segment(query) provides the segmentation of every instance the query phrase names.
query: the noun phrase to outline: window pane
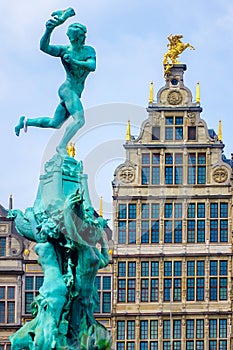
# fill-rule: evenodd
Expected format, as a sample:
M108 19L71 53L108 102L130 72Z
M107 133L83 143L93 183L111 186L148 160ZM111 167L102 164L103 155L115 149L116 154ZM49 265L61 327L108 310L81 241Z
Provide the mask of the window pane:
M164 264L164 276L172 276L172 262L170 261L165 261Z
M141 224L141 232L142 236L141 239L141 243L149 243L149 221L142 221Z
M187 217L190 218L195 218L195 203L190 203L189 205L188 203L188 208Z
M36 276L36 287L35 285L36 290L40 290L38 289L42 286L44 278L43 276Z
M174 264L174 276L182 276L182 261L175 261Z
M126 217L127 213L127 208L126 204L119 204L118 218L121 219L126 219L127 215Z
M8 286L7 291L7 299L15 299L15 287L12 287Z
M126 263L124 262L118 262L118 276L122 277L126 276Z
M143 185L151 183L150 182L150 168L148 167L144 167L143 165L142 169L142 173L141 175L142 179L142 183Z
M149 276L149 262L142 262L141 265L141 276Z
M219 337L222 338L227 338L227 319L220 319L219 322Z
M194 338L194 320L186 320L186 337L187 339L191 339Z
M220 242L228 242L228 220L220 220Z
M109 276L103 276L103 290L111 290L111 277Z
M210 261L210 275L213 276L217 276L218 274L218 261L214 260L215 261Z
M210 220L210 242L214 242L212 243L218 242L218 221L216 220Z
M175 218L182 218L183 214L182 216L182 203L175 203L175 212L174 214Z
M168 125L172 125L173 123L173 117L165 117L165 124Z
M25 295L25 313L27 314L31 314L31 303L32 303L34 298L33 293L34 292L26 292Z
M119 221L118 224L118 243L121 244L126 244L126 221Z
M125 321L117 321L117 339L120 340L124 340L125 338Z
M152 225L151 230L151 243L159 243L159 221L152 221L151 224Z
M136 262L128 262L128 276L131 277L135 277L136 275Z
M159 218L160 216L160 209L159 204L152 204L152 218Z
M220 275L227 275L228 273L228 261L220 261Z
M175 117L175 125L182 125L183 123L183 117Z
M152 184L160 184L160 168L158 167L152 167Z
M158 337L158 321L156 320L151 320L150 325L150 338L153 339L157 339Z
M204 276L205 274L205 261L197 261L197 276Z
M130 339L130 340L135 339L135 321L128 321L127 324L127 338Z
M183 138L183 127L175 127L175 139L178 140L182 140Z
M150 164L150 154L148 153L146 154L142 154L142 164Z
M157 262L153 262L152 260L151 265L151 276L159 276L159 262L155 261Z
M143 339L148 339L148 321L146 320L144 320L140 322L140 338Z
M210 217L213 218L218 218L218 203L211 203L210 206Z
M200 218L205 218L205 203L198 203L197 206L197 217Z
M6 254L6 237L0 237L0 256L5 256Z
M223 218L227 218L228 216L228 203L220 203L220 217Z
M196 335L197 339L204 338L204 320L202 319L197 319L196 322Z
M128 226L128 243L131 244L135 244L136 242L136 221L129 221Z
M163 338L166 339L170 339L170 320L164 320L163 323Z
M110 313L111 311L111 292L103 292L103 313Z
M217 319L210 319L209 322L209 337L212 338L217 338Z
M190 276L194 276L195 274L195 261L187 261L187 275Z
M14 323L15 321L15 302L8 302L7 305L7 323Z
M129 219L136 219L136 204L129 204L129 213L128 215Z
M25 290L34 290L34 286L33 284L34 280L34 277L32 276L26 276L25 281Z
M205 221L203 220L198 220L197 223L197 241L198 243L202 243L205 242Z
M173 127L166 127L165 130L165 140L173 140Z

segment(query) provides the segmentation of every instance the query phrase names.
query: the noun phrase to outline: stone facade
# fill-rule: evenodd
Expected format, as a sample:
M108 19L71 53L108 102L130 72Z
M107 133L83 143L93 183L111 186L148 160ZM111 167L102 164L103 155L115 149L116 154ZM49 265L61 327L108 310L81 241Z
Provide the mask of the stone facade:
M126 150L126 162L117 167L114 175L113 188L114 223L113 238L115 242L113 256L113 304L112 308L113 342L116 350L222 350L231 349L232 317L232 162L222 155L224 146L213 130L208 130L207 124L201 117L202 108L198 102L193 102L191 91L184 85L183 77L186 66L178 63L171 69L171 73L165 78L165 86L158 91L156 102L150 102L148 108L148 119L143 121L139 138L132 137L124 146Z

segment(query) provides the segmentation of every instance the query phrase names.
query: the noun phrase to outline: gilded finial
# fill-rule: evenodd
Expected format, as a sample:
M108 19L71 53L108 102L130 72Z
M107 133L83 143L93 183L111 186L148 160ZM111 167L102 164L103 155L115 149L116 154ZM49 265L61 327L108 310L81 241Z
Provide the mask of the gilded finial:
M200 83L198 82L196 86L196 103L200 104Z
M101 217L103 217L103 198L101 195L100 200L99 215Z
M153 103L154 99L154 86L152 81L150 84L149 99L149 103Z
M218 140L222 142L223 141L222 126L222 122L223 121L219 120L218 129Z
M169 43L167 44L168 50L164 55L163 63L164 67L164 73L165 75L170 74L171 69L175 64L179 64L178 58L181 53L188 47L192 50L196 50L193 46L188 43L184 43L180 40L184 37L181 35L175 35L169 34L168 39Z
M75 154L76 154L75 145L74 143L70 142L68 146L66 148L67 152L69 156L74 158Z
M126 142L129 142L131 139L131 129L130 120L128 120L126 134Z

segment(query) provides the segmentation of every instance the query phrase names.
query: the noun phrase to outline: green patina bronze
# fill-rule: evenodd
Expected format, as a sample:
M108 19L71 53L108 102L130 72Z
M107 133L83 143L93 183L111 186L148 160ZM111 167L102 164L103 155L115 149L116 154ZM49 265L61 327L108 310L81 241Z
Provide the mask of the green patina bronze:
M71 116L73 117L73 122L69 124L61 141L57 148L58 152L64 155L66 154L66 146L79 129L84 125L84 113L82 104L80 99L84 86L85 81L90 72L95 71L96 67L96 56L95 51L92 47L84 45L87 31L86 27L79 23L73 23L68 27L67 34L70 44L66 46L50 45L50 39L54 28L64 23L66 19L76 14L73 9L70 8L63 11L57 11L52 14L53 19L48 20L46 24L46 29L44 34L41 39L40 45L40 49L51 56L60 57L66 73L66 80L60 87L58 91L60 102L56 109L55 113L53 117L41 117L30 119L32 118L26 119L23 115L20 119L18 124L15 128L16 135L19 136L21 129L27 130L27 127L32 126L42 128L53 128L57 129L61 127L67 119Z
M95 320L94 311L98 301L98 293L95 287L95 278L99 269L109 264L108 247L104 232L108 222L101 217L96 217L89 195L87 183L87 175L83 174L83 166L81 161L77 161L63 152L67 142L81 126L83 122L83 110L79 99L84 86L85 79L90 71L95 69L95 54L92 48L83 46L86 28L79 24L69 25L68 34L71 42L70 46L65 47L49 46L50 35L54 27L62 23L75 12L70 8L69 10L53 12L54 20L47 21L46 30L41 42L41 49L55 56L60 56L67 73L67 79L58 92L62 100L53 119L48 118L28 119L26 124L41 127L50 127L52 122L55 127L59 127L70 114L74 117L73 123L68 127L55 155L45 165L44 174L40 176L40 181L36 199L33 206L29 208L23 213L19 210L10 210L8 214L14 221L18 233L30 240L36 242L35 250L38 255L38 261L44 271L44 282L31 306L34 319L28 322L11 337L12 350L51 350L109 350L111 342L109 334L105 327ZM26 122L22 118L16 129L17 134Z

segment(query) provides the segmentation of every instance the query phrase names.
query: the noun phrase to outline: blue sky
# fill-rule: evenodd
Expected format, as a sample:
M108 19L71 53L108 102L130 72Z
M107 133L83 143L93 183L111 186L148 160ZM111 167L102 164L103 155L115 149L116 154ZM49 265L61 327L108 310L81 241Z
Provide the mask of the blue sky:
M145 117L145 109L147 105L150 81L154 81L156 92L164 83L162 61L163 55L166 51L167 39L168 34L183 34L185 42L189 42L197 49L193 51L185 50L180 60L188 65L185 75L185 83L194 94L197 81L201 82L201 104L203 108L202 118L206 120L209 128L217 129L219 118L223 123L223 138L226 145L225 152L228 158L233 151L232 130L233 76L232 64L233 60L233 4L227 0L213 0L209 2L201 0L192 1L120 0L42 0L38 1L20 0L2 1L0 5L1 16L0 31L1 52L0 85L1 119L0 140L1 157L0 184L1 204L7 207L9 194L13 193L15 207L24 208L32 205L36 194L39 174L41 170L41 163L54 139L54 130L30 129L27 134L22 134L18 139L14 134L14 127L20 115L31 117L46 115L52 115L58 102L57 89L64 79L64 71L58 59L50 57L39 50L39 41L44 29L44 24L54 10L63 9L70 6L74 8L77 15L55 30L52 43L67 44L66 29L69 24L75 21L85 24L88 30L86 43L94 47L97 53L97 71L88 77L82 99L87 118L89 114L95 118L94 126L87 120L86 130L81 130L77 139L83 137L85 131L86 139L80 141L80 147L86 150L90 147L96 150L95 157L98 161L98 152L104 153L104 147L108 148L112 140L115 145L115 154L107 155L115 160L111 165L109 160L100 158L105 166L98 168L94 186L107 188L105 202L111 202L111 184L113 169L125 155L121 145L125 136L124 126L130 118L135 132ZM88 138L88 128L98 126L98 117L104 126L96 139L96 147L92 137ZM100 106L107 106L107 110L102 110ZM78 152L81 157L83 152L80 148ZM108 122L103 116L106 111ZM110 113L114 109L120 113ZM96 189L97 194L103 191ZM120 104L119 110L115 107ZM127 105L134 106L128 109Z

